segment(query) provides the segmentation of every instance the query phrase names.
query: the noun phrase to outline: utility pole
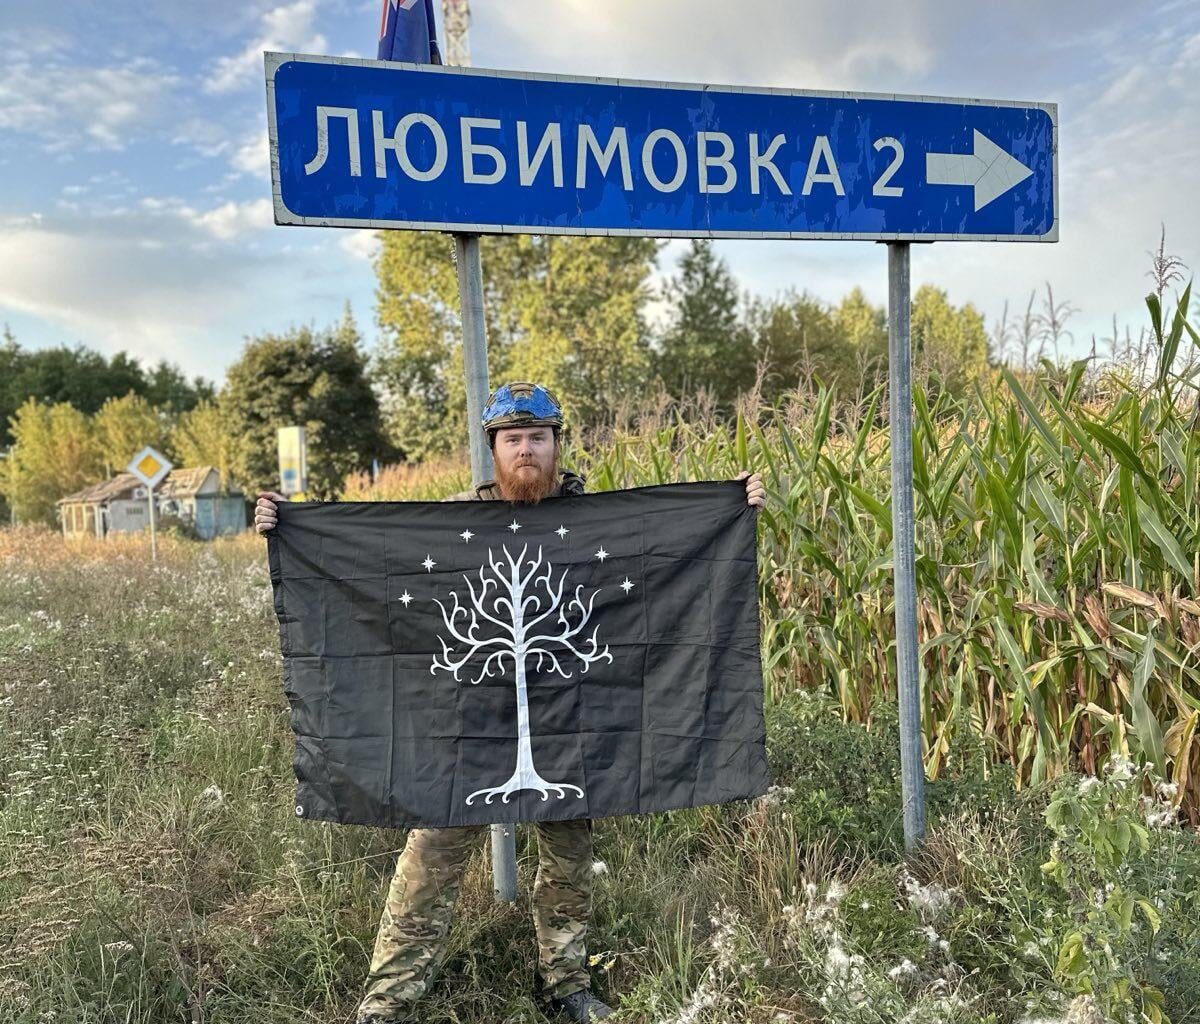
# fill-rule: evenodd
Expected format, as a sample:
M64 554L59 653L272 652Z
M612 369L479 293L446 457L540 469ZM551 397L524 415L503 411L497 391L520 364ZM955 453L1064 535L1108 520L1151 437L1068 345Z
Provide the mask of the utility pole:
M483 304L483 282L479 235L456 233L454 237L456 265L463 325L463 345L472 481L477 484L491 476L493 471L492 457L480 422L489 392L486 329ZM497 902L513 902L516 898L515 824L495 824L490 827L494 897ZM453 66L470 66L468 32L470 17L468 0L442 0L445 41L445 64Z
M471 66L468 31L470 19L469 4L468 0L443 0L442 5L445 37L446 41L445 64L452 66Z

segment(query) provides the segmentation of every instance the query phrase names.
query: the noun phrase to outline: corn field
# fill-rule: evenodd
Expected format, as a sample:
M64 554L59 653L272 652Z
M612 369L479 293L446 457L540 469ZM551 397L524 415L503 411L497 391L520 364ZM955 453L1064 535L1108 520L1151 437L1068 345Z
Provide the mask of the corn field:
M1159 375L1148 386L1137 386L1119 371L1088 377L1086 360L1020 377L1005 369L967 395L953 395L914 381L913 447L919 628L926 771L935 779L957 735L970 729L990 744L994 758L1014 764L1022 782L1038 783L1071 768L1094 772L1112 753L1141 758L1178 786L1177 802L1194 823L1200 818L1200 502L1200 419L1194 381L1168 372L1186 324L1186 292L1162 347ZM836 693L848 721L868 722L877 703L897 700L891 550L890 456L885 388L848 401L815 384L764 410L748 395L734 417L701 407L659 409L585 441L567 459L598 490L734 476L743 467L763 472L769 500L760 518L761 601L768 697L799 686ZM444 469L447 494L465 475L458 464ZM401 487L378 497L418 497ZM434 482L422 477L420 497L429 497Z

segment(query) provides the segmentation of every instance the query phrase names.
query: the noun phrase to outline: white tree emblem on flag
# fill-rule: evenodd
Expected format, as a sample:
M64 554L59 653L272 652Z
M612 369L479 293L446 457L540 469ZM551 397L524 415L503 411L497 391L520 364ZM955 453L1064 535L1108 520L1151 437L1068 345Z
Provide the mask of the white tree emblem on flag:
M548 661L550 671L568 680L572 674L564 669L558 656L578 658L585 674L593 662L613 659L606 644L600 651L595 626L590 638L581 635L589 620L598 588L584 601L581 584L564 604L563 597L567 568L554 583L552 566L538 547L537 557L526 559L527 544L515 558L503 545L503 561L496 558L489 547L486 564L479 569L478 591L468 574L464 575L470 594L470 607L461 604L457 591L452 591L453 605L449 609L435 598L454 646L439 636L444 651L433 659L431 674L442 668L458 680L460 671L477 652L487 651L487 656L472 684L502 672L505 658L511 662L515 673L518 738L517 764L511 777L501 785L477 790L465 798L468 805L482 795L488 805L499 794L506 804L514 793L525 790L539 791L544 802L552 791L562 800L571 789L582 799L584 790L574 784L549 782L538 774L532 757L526 672L526 660L535 656L537 671ZM455 653L461 645L466 651L459 656Z

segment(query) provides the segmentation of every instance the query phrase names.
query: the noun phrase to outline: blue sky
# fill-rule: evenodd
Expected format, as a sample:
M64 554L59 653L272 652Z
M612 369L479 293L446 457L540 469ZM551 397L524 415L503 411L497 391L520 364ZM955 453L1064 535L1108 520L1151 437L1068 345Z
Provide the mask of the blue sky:
M5 0L0 24L0 315L26 347L81 342L109 354L122 348L151 362L164 357L219 382L247 336L300 323L333 321L349 299L368 339L375 340L371 233L272 225L261 54L264 48L374 57L379 0L204 0L123 0L73 5ZM1059 3L861 0L854 4L779 0L591 0L474 0L470 47L476 66L670 80L1051 101L1060 104L1060 243L943 243L913 248L913 280L945 286L955 302L974 301L993 322L1007 300L1019 307L1046 281L1078 310L1069 321L1078 354L1119 325L1143 326L1148 256L1165 221L1168 249L1200 268L1200 4L1187 0L1140 4L1063 0ZM881 305L887 293L884 247L865 242L718 242L744 287L767 294L791 286L834 301L856 284ZM667 273L684 243L671 243L662 262Z

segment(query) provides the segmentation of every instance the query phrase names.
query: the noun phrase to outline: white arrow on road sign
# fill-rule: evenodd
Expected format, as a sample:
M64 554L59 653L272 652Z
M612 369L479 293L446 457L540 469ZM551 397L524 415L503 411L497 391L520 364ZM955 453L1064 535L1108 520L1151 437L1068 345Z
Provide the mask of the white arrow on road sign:
M928 184L974 185L974 210L978 210L1032 175L1032 170L995 144L978 130L974 130L974 153L967 154L926 153L926 180Z

